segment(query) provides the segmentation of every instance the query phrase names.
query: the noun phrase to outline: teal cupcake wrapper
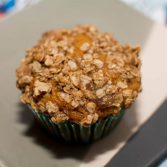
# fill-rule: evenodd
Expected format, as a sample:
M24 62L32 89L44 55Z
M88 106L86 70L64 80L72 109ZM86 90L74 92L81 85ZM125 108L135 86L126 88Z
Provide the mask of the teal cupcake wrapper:
M99 120L95 123L91 125L87 126L80 125L79 123L75 123L73 122L67 121L60 123L55 123L52 121L51 120L47 114L38 112L34 110L29 106L29 107L35 116L45 129L50 130L48 131L59 139L69 143L90 143L101 138L106 135L118 124L125 112L125 109L122 109L118 116L109 116L100 120Z

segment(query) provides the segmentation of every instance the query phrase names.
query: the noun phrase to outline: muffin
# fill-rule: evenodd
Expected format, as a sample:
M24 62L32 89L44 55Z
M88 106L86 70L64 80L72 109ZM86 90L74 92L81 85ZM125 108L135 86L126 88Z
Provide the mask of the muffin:
M22 91L21 101L27 105L42 124L47 129L54 135L61 140L69 142L79 142L88 143L98 139L107 134L110 130L114 128L122 117L126 109L130 107L137 97L141 89L141 77L140 72L141 62L138 57L140 49L139 47L133 47L129 45L122 45L114 39L112 35L108 33L99 31L95 26L89 25L81 25L70 29L66 29L54 30L44 33L36 45L30 49L28 49L25 57L16 71L17 79L17 87Z

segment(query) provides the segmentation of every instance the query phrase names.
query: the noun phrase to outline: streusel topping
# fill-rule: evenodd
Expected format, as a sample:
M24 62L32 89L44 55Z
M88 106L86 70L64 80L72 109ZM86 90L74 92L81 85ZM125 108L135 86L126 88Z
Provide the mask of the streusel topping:
M99 119L103 118L109 115L116 115L120 112L121 108L128 108L135 100L141 90L141 80L140 69L141 63L138 57L140 49L139 47L132 47L129 45L122 45L115 40L110 33L100 32L96 27L87 25L89 26L78 26L72 29L55 30L44 33L42 37L36 45L32 48L27 50L26 56L22 61L20 67L16 70L17 78L17 86L22 92L21 99L23 103L30 104L33 108L39 112L44 112L49 115L51 120L55 122L59 122L67 120L87 125L95 122Z

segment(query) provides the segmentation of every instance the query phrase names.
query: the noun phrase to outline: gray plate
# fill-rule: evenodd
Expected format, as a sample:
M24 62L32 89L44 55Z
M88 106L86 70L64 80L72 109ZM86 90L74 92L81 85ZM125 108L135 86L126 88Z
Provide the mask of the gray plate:
M40 36L42 32L52 28L71 27L77 24L89 23L97 25L101 30L113 32L114 36L122 42L129 42L135 44L139 44L143 45L152 27L152 22L123 4L119 2L108 0L99 1L95 0L84 1L82 0L46 0L33 7L28 9L5 20L0 23L0 105L1 109L0 114L0 158L8 167L45 167L47 166L52 167L79 166L91 146L71 146L58 143L53 139L35 123L32 114L24 106L20 104L19 99L20 92L15 88L15 70L21 60L25 54L25 49L32 46Z

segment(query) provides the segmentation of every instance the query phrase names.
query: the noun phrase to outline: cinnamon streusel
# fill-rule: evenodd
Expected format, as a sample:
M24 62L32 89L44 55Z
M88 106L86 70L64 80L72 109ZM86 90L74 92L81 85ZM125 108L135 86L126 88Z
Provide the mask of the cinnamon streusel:
M72 29L54 30L46 32L35 46L27 51L26 57L21 61L21 65L16 69L17 79L17 86L22 92L21 101L26 104L30 105L36 111L47 114L52 122L58 123L65 121L69 121L81 124L82 125L90 125L108 116L117 116L120 112L122 108L128 108L135 100L141 90L141 77L140 70L141 62L138 57L140 49L139 47L133 47L129 45L122 45L114 39L112 35L108 33L101 32L94 26L87 25L85 26L77 26Z

